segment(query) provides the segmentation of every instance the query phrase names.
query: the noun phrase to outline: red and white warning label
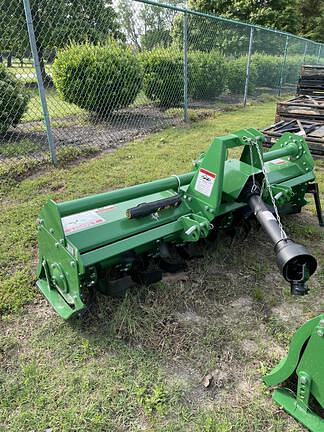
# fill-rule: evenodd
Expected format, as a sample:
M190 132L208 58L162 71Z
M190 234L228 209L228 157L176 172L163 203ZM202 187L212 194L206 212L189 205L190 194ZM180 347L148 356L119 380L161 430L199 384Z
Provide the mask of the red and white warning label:
M216 177L216 174L207 170L203 168L200 168L197 178L195 186L195 190L208 197L210 197Z
M85 228L105 222L105 219L98 215L95 210L92 210L68 216L62 218L62 223L64 231L67 234L81 230Z
M103 213L110 211L115 208L115 205L111 205L100 208L88 211L83 212L68 216L62 218L62 223L65 234L67 234L81 230L107 221L98 214Z

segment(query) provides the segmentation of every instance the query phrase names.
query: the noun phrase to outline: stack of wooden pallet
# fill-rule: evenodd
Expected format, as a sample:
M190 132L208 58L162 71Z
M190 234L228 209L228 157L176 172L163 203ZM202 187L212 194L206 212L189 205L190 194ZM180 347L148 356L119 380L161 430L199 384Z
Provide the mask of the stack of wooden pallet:
M302 95L282 102L278 102L277 104L276 121L298 119L318 122L320 123L324 123L324 96L316 96Z
M297 90L298 95L324 95L324 65L303 65L301 69L301 75L298 83Z
M274 141L280 137L286 132L297 133L295 134L304 136L315 159L324 159L324 123L316 123L311 121L295 119L289 120L282 120L264 129L263 132L266 138L265 147L271 147Z
M324 159L324 66L315 66L303 65L301 69L301 77L297 89L298 96L283 102L277 102L276 123L264 129L263 132L266 137L265 145L270 148L272 143L285 132L290 132L304 136L314 157ZM321 80L323 87L322 95L315 93L315 88L319 89L318 84ZM302 94L301 89L309 91L309 93Z

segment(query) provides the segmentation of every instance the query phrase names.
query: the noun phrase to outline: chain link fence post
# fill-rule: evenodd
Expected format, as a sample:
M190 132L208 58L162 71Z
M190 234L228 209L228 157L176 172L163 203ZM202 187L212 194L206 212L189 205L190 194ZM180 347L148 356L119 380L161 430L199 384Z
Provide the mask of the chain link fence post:
M320 64L321 53L322 45L323 44L319 44L319 48L318 53L317 63Z
M183 115L184 121L186 124L189 120L188 111L188 14L185 12L183 15L183 87L184 107L184 111Z
M47 139L49 147L52 162L56 167L58 164L56 153L56 148L54 138L52 132L50 119L45 92L44 84L41 70L36 41L34 28L33 23L33 19L29 0L23 0L24 8L25 13L29 39L33 58L35 71L36 71L37 83L41 104L43 114L44 118L44 122L46 129Z
M278 96L281 96L281 92L284 81L284 75L286 67L287 59L288 48L289 42L289 37L287 34L286 39L284 51L284 57L281 68L279 84L278 92Z
M305 43L305 45L303 59L303 64L305 64L307 52L308 44L307 40Z
M250 71L251 57L252 53L253 41L253 37L254 29L252 26L250 29L249 45L248 52L248 57L246 67L246 77L245 82L244 93L243 106L245 107L247 103L248 89L249 85Z

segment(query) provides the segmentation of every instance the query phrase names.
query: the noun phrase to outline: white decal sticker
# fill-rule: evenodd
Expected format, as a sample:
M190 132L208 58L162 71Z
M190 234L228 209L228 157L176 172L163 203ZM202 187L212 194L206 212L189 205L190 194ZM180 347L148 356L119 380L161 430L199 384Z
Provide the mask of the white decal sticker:
M81 230L85 228L105 222L105 219L98 215L95 210L83 212L68 216L62 218L62 223L65 234L67 234Z
M195 186L195 190L208 197L210 197L216 177L216 174L209 171L203 168L200 168L196 182Z

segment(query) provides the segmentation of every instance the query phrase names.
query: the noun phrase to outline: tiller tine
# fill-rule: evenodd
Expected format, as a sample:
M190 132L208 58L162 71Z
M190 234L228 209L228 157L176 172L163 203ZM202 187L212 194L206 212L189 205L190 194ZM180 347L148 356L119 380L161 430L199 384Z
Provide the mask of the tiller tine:
M273 391L273 399L287 412L312 432L324 432L324 313L310 320L297 330L291 342L288 354L271 373L263 377L263 380L267 386L282 386Z

